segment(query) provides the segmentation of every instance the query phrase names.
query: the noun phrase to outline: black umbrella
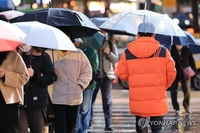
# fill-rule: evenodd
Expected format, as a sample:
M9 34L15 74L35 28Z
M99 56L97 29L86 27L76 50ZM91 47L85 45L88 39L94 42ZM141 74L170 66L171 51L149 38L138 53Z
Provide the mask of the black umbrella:
M62 30L63 29L71 30L70 31L74 38L85 37L91 36L95 33L99 31L99 29L87 16L80 12L64 8L45 8L43 9L42 9L31 11L25 14L16 20L14 21L17 22L34 21L38 21L58 28Z

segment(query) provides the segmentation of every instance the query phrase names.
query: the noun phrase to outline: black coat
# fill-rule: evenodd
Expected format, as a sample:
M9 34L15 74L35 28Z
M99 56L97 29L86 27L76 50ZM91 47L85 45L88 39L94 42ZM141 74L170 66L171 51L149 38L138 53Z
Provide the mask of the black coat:
M175 62L177 72L176 79L183 80L181 79L185 79L184 78L182 67L184 68L189 66L193 67L192 68L195 72L196 74L196 67L194 59L192 54L190 50L187 46L183 46L182 51L180 56L178 52L178 51L175 46L176 45L172 45L171 52L171 54ZM181 63L182 66L180 66L180 64ZM178 62L180 61L180 63Z
M44 52L43 52L41 56L28 55L28 56L24 54L22 56L25 62L27 67L32 67L34 71L34 75L30 78L28 83L24 86L24 107L26 107L28 109L36 108L45 107L48 105L48 89L47 91L48 85L50 85L55 81L56 77L55 73L54 72L54 68L51 60L48 54Z

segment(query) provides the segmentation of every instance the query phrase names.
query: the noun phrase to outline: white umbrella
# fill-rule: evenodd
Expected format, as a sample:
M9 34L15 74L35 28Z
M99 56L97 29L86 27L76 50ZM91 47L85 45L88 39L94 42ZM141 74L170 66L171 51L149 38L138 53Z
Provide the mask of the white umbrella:
M31 46L41 47L51 49L66 50L77 51L76 47L74 45L68 37L60 30L52 26L35 21L32 21L28 22L24 22L12 23L15 25L19 27L27 36L23 39L23 43L25 43Z
M139 24L144 22L151 23L153 24L155 28L155 32L153 33L160 34L161 34L173 36L185 36L185 35L179 26L170 18L169 17L162 14L147 10L132 10L128 11L124 11L117 14L116 14L107 20L101 25L100 26L101 29L103 29L111 31L119 31L128 34L136 35L138 32L138 26Z
M6 11L0 12L0 15L4 15L6 18L6 19L10 20L24 15L26 13L24 13L20 11L13 10L10 10Z

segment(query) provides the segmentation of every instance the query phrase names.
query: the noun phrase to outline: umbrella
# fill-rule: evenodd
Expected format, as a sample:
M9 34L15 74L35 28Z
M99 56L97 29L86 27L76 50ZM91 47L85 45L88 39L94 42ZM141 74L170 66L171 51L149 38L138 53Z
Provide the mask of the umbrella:
M196 41L193 35L188 32L184 30L183 31L186 36L187 37L181 36L169 36L158 34L156 34L155 39L157 40L162 44L170 45L173 44L190 45L190 44L197 45L196 42Z
M98 49L102 47L105 39L105 36L100 32L95 33L93 36L89 37L86 37L86 43L87 45L92 47L96 49Z
M5 51L11 51L16 49L22 41L22 40L26 35L25 33L16 26L4 21L0 20L0 30L1 28L0 37L0 52Z
M91 18L91 21L96 25L99 27L107 20L108 20L108 17L95 17ZM120 28L120 30L116 29L117 30L111 29L113 30L107 29L106 30L107 32L113 34L125 35L129 35L133 36L134 35L123 31L122 32Z
M8 21L9 20L10 20L21 16L25 14L25 13L19 11L13 10L10 10L6 11L0 12L0 15L4 15Z
M179 26L170 18L169 17L162 14L147 10L128 10L130 11L125 11L118 13L111 17L102 24L99 28L111 31L114 30L120 31L129 34L136 35L138 32L138 26L139 24L144 22L148 23L152 23L156 28L154 33L167 35L176 36L185 36L185 35Z
M92 17L94 18L90 18L90 19L93 23L99 27L99 26L105 22L108 18L109 17Z
M192 54L198 54L199 55L200 54L200 45L189 45L190 51L191 49ZM198 58L200 57L198 55ZM195 57L194 56L194 58L195 58Z
M95 33L99 31L99 29L87 16L80 12L64 8L43 8L45 9L40 9L31 11L27 13L26 13L15 21L16 22L17 22L36 21L56 27L57 27L60 29L69 29L72 33L73 37L76 38L91 36Z
M31 21L33 22L23 22L13 23L13 25L15 25L19 27L27 36L23 39L23 43L25 43L31 46L33 46L45 48L63 50L68 50L77 51L77 50L74 45L68 37L63 32L56 28L42 23L35 21Z

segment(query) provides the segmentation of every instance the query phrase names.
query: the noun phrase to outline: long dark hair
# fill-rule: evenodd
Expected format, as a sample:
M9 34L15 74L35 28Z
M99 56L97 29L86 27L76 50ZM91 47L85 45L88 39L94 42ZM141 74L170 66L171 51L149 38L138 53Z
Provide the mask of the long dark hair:
M7 55L9 52L0 52L0 66L5 59L6 59Z

